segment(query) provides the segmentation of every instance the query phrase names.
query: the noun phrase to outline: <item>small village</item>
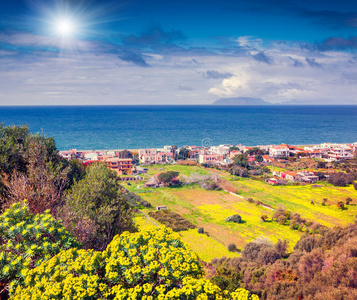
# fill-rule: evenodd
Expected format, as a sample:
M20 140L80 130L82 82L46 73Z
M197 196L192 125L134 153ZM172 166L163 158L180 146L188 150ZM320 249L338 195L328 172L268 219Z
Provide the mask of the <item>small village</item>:
M68 160L77 159L85 166L98 162L106 163L107 167L115 171L122 181L139 181L146 180L145 187L158 187L163 185L155 176L148 178L142 177L147 171L146 165L175 164L198 165L203 167L214 168L228 171L233 167L237 158L243 157L250 166L257 167L270 167L269 177L264 179L267 184L276 185L284 185L288 183L312 184L320 179L318 172L324 171L326 179L329 174L335 172L334 165L355 158L357 154L357 142L350 144L321 143L316 145L302 146L294 146L289 144L248 146L240 145L222 145L206 147L202 146L187 146L180 148L176 146L166 146L156 149L122 150L85 150L81 151L74 149L67 151L60 151L60 155ZM309 169L309 164L298 165L292 168L286 167L297 161L302 162L317 162L320 169L313 168Z

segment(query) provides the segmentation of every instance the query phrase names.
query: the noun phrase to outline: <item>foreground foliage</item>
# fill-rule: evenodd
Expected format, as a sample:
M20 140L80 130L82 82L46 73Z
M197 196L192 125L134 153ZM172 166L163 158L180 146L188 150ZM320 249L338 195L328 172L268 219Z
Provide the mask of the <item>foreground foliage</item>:
M337 228L324 231L319 235L304 235L295 246L293 253L286 254L286 243L280 242L274 245L260 241L248 243L240 258L213 260L213 269L211 281L224 289L233 290L239 287L244 287L258 294L261 299L271 300L282 299L312 299L316 300L357 299L357 222L344 229Z
M114 238L105 251L101 252L90 250L82 250L72 249L62 252L33 270L26 272L24 282L18 287L13 295L13 299L149 299L221 299L258 300L257 296L251 295L247 290L241 289L229 294L207 280L202 278L203 272L197 257L180 239L178 235L167 228L159 228L132 234L126 232Z
M77 182L75 182L65 197L65 204L61 211L60 215L69 231L73 233L77 240L81 242L85 248L89 249L104 250L114 236L127 230L134 231L133 216L130 205L121 192L115 172L111 170L103 163L96 163L86 169L86 174L84 178Z
M34 216L29 211L29 207L25 204L18 203L13 205L0 216L0 295L6 293L8 288L13 289L23 281L24 275L28 270L37 266L63 250L75 247L79 247L79 245L60 223L53 218L47 210L44 214Z

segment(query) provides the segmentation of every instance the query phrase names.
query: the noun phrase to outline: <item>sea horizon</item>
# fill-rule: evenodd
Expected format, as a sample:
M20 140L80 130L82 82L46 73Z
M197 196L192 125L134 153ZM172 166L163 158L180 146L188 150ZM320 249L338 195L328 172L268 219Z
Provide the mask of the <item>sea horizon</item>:
M0 106L0 122L6 125L16 125L27 124L32 133L42 132L46 135L54 137L59 150L78 149L82 150L159 148L165 145L176 145L180 147L187 145L195 145L199 146L205 143L216 145L222 144L265 145L287 143L298 145L316 144L325 142L338 143L352 143L357 141L357 105L272 105L254 106L180 105L90 105L84 106L74 105L72 106Z

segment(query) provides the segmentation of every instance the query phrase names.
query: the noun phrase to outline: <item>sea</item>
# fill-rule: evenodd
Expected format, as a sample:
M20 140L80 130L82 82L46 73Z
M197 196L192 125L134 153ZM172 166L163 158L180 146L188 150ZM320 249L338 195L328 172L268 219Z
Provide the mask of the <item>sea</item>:
M176 145L180 147L188 145L207 146L225 144L253 146L287 143L294 145L303 145L316 144L324 142L339 143L350 143L357 142L357 106L211 106L26 106L0 107L0 120L5 126L27 124L32 133L40 132L49 137L54 137L59 150L75 149L80 150L160 148L167 145Z

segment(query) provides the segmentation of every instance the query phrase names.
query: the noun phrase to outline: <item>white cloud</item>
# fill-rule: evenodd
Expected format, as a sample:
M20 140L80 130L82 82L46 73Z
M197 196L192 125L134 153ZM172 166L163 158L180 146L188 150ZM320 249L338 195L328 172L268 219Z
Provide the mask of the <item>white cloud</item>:
M115 45L110 45L87 41L78 41L78 47L72 50L68 48L58 52L45 51L44 46L51 45L51 38L36 35L19 33L7 34L0 34L0 42L19 47L35 47L30 51L20 51L4 50L0 51L0 105L35 104L190 104L209 104L220 97L258 97L273 103L277 103L289 100L317 101L322 99L328 103L339 103L357 99L357 87L355 83L357 79L357 63L352 54L338 52L314 53L303 50L298 46L275 45L264 50L265 54L273 59L274 64L263 64L253 59L250 54L243 52L238 56L223 54L212 55L202 54L194 54L189 51L157 53L143 53L145 60L150 67L145 68L121 61L115 51ZM234 74L234 76L220 80L208 80L201 75L207 70L219 70L220 72ZM261 40L250 37L239 37L239 44L245 47L260 47ZM315 58L324 68L311 68L305 61L306 57ZM293 63L297 61L301 63L298 67Z
M262 48L263 40L258 38L254 38L253 36L240 36L236 41L240 47L251 48L253 48L261 50Z

